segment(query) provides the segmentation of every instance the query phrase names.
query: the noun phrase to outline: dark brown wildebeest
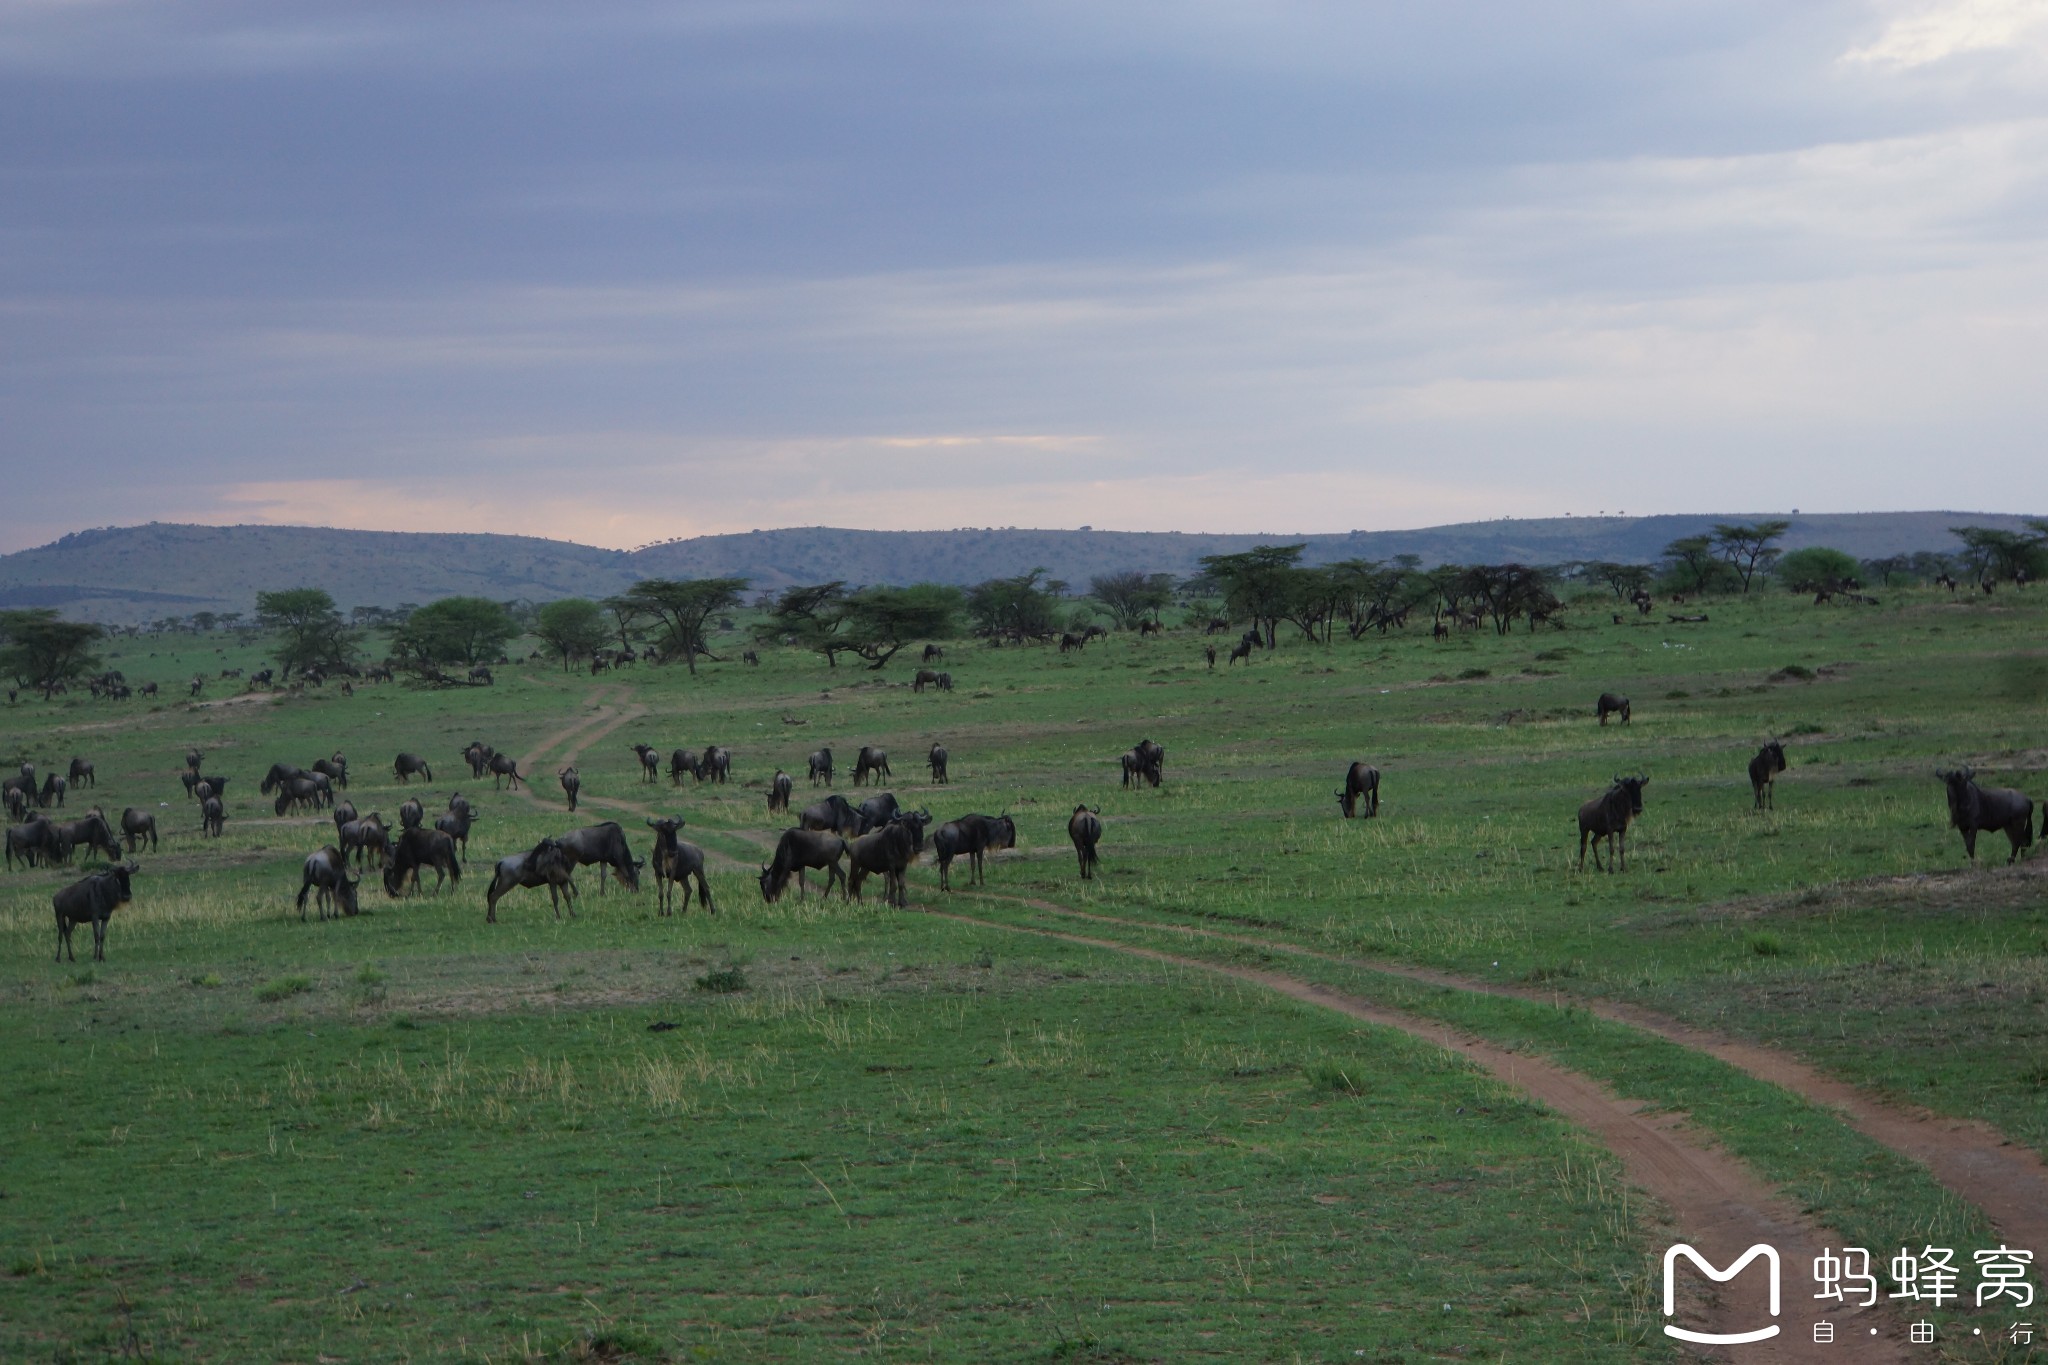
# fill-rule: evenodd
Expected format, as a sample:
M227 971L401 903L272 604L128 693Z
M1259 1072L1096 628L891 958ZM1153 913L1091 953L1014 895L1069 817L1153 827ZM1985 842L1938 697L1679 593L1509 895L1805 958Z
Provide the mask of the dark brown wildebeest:
M943 660L944 656L943 648L935 644L928 643L924 648L922 654L922 662L927 664Z
M41 806L48 808L53 804L61 808L65 803L68 782L53 771L45 777L38 799Z
M1102 832L1102 826L1099 816L1099 808L1092 810L1083 804L1077 806L1070 818L1068 828L1070 839L1076 850L1082 879L1092 879L1099 861L1097 849Z
M202 675L194 674L189 683L188 698L196 698L202 693L206 681Z
M1085 651L1086 640L1082 636L1071 633L1062 633L1059 638L1058 647L1060 653L1064 654L1070 651Z
M18 788L10 787L0 790L0 803L4 803L6 814L8 818L18 822L25 819L31 803L29 797Z
M225 811L224 805L218 796L208 796L202 802L202 835L218 838L224 834Z
M337 832L338 846L345 855L353 851L359 869L367 865L373 855L380 869L389 863L392 851L389 831L384 825L378 813L372 812L369 816L348 822L339 827Z
M474 780L480 780L487 772L489 759L495 754L495 750L479 740L473 740L463 751L462 756L469 765Z
M95 768L93 762L74 756L70 761L67 778L70 785L96 786Z
M749 666L758 666L760 661L757 652L750 648L742 653L742 663Z
M193 773L198 773L202 765L203 754L195 748L188 750L185 756L186 768Z
M494 790L498 787L500 781L508 781L512 790L519 790L524 780L516 766L516 761L511 756L503 754L494 754L488 763L488 769L494 780Z
M842 796L835 793L807 807L799 816L799 829L815 831L827 831L849 839L862 832L863 827L860 813Z
M494 678L489 668L483 665L477 665L470 668L467 675L468 682L472 685L494 686Z
M869 798L862 803L858 809L860 820L859 833L868 833L896 818L902 810L893 794L884 792ZM925 812L924 819L929 822L929 812Z
M1120 757L1123 785L1131 786L1143 781L1156 788L1163 782L1164 749L1150 740L1141 740L1139 744Z
M793 789L793 781L787 773L778 769L773 778L767 799L769 813L787 813Z
M145 837L152 851L156 850L158 842L156 822L154 814L134 807L124 808L120 821L123 838L129 853L138 851Z
M922 693L928 685L936 688L938 684L940 675L935 671L928 669L920 669L915 672L913 683L913 692Z
M416 798L408 798L399 809L400 827L402 831L420 828L424 823L424 807Z
M137 689L139 696L153 698L159 695L159 684L154 680L141 683Z
M833 781L834 764L832 752L829 747L812 752L807 758L809 779L815 784L820 782L829 786Z
M1599 724L1605 726L1610 715L1619 715L1623 724L1629 724L1631 710L1629 698L1603 691L1595 705Z
M228 778L217 775L203 775L196 769L189 769L180 775L180 780L186 791L188 796L194 799L202 799L196 789L203 783L207 784L211 793L224 796Z
M567 797L568 810L573 813L577 808L580 785L580 774L573 765L559 770L558 779Z
M25 823L8 829L5 838L5 856L7 868L11 870L18 858L26 867L35 867L46 861L56 862L57 842L56 827L45 817L39 813Z
M664 915L673 913L671 906L673 899L671 884L681 888L681 909L687 913L691 892L690 879L694 877L698 899L708 912L715 914L716 910L705 874L705 859L703 851L693 844L678 839L677 833L685 822L680 815L673 818L648 819L647 823L655 832L655 842L652 858L658 892L658 913Z
M358 879L349 876L345 855L330 844L309 856L303 865L302 884L295 901L303 923L306 918L306 907L309 894L317 891L316 908L319 921L346 916L352 917L359 913L357 894Z
M448 836L459 848L462 859L466 861L468 839L475 816L465 801L459 809L453 809L437 818L434 823L435 828Z
M716 744L706 748L700 761L698 773L699 782L709 780L722 784L729 780L731 763L730 751Z
M1147 619L1139 621L1138 634L1143 638L1163 633L1163 624L1156 620Z
M139 865L131 861L91 875L54 893L53 902L58 939L56 961L76 960L72 947L72 931L77 924L91 922L94 934L93 960L104 960L106 930L113 910L131 900L131 878L139 869Z
M310 777L295 777L286 779L277 786L273 807L275 815L282 817L295 808L310 811L321 807L322 788Z
M653 746L643 743L636 743L630 746L638 757L641 767L643 783L658 782L660 763L658 754Z
M291 779L303 779L309 776L306 770L292 764L280 762L273 764L267 771L259 786L260 795L269 796L283 783Z
M436 893L446 884L459 888L461 868L452 840L442 831L417 827L405 828L392 843L390 857L383 874L383 884L388 896L398 899L408 888L420 889L420 868L431 867L437 871Z
M949 784L948 766L949 752L942 744L933 743L928 754L928 763L931 779L934 784Z
M111 862L118 861L121 855L113 830L101 809L95 806L84 816L76 820L55 822L53 827L65 851L57 861L68 862L73 848L84 847L90 852L97 852Z
M1228 657L1226 667L1233 665L1242 658L1248 665L1252 660L1253 642L1247 638L1239 641L1232 649Z
M349 799L343 798L336 804L331 812L331 816L338 831L344 824L359 819L358 810Z
M396 780L402 784L408 782L413 775L420 775L431 782L433 777L430 767L424 758L414 753L402 752L395 757L393 769Z
M1938 770L1936 775L1945 782L1952 826L1961 832L1969 859L1974 862L1976 838L1979 832L1996 830L2006 833L2010 843L2009 865L2015 861L2021 849L2032 845L2032 800L2015 789L1982 787L1974 779L1973 768L1966 766L1954 771Z
M970 877L972 884L984 881L984 856L988 851L1015 847L1015 821L1007 815L992 817L980 814L970 814L941 825L933 835L933 851L939 868L941 890L950 891L950 863L955 857L966 856L970 859Z
M771 862L761 867L759 881L764 902L775 903L785 891L791 875L795 874L801 896L807 894L805 870L825 869L828 873L828 882L823 894L828 897L834 884L845 887L846 877L839 861L847 852L847 842L834 832L791 828L781 836Z
M1208 635L1218 634L1227 630L1230 624L1228 620L1223 618L1210 618L1204 628L1204 633Z
M693 778L699 778L701 761L695 753L687 749L679 748L673 751L670 758L669 774L673 786L680 786L682 778L686 773Z
M491 885L487 891L487 923L496 923L495 906L512 889L548 887L555 917L560 920L562 901L567 900L571 917L575 917L574 903L576 892L573 882L573 866L560 841L554 838L544 838L530 851L502 859L496 864Z
M1786 771L1787 762L1781 741L1772 740L1764 744L1748 764L1748 774L1753 787L1754 809L1774 809L1774 783L1776 774Z
M900 811L881 827L848 842L849 871L846 890L849 899L862 900L862 885L869 874L879 874L883 878L885 903L901 908L907 908L907 870L922 852L925 829L931 819L929 812Z
M1580 836L1579 870L1583 871L1588 839L1592 842L1596 870L1616 871L1616 847L1619 840L1619 861L1621 870L1625 870L1626 835L1631 822L1642 813L1642 790L1650 780L1646 775L1629 777L1617 776L1608 790L1600 796L1582 804L1578 812ZM1600 859L1599 841L1604 837L1608 843L1608 862L1603 868Z
M892 776L886 752L878 747L864 745L859 751L853 775L853 785L862 786L869 777L881 778Z
M334 787L344 790L348 789L348 778L346 758L338 751L330 757L317 760L312 765L313 772L327 777Z
M1361 761L1354 761L1347 770L1344 787L1336 793L1344 818L1350 819L1356 816L1360 797L1365 799L1365 818L1376 817L1379 801L1380 773L1376 768Z
M953 681L949 671L939 671L936 686L939 691L950 693L953 689Z
M638 871L642 864L633 859L622 827L616 822L605 823L579 829L559 837L566 855L578 866L597 865L600 869L600 894L606 892L608 875L615 874L628 891L639 891Z

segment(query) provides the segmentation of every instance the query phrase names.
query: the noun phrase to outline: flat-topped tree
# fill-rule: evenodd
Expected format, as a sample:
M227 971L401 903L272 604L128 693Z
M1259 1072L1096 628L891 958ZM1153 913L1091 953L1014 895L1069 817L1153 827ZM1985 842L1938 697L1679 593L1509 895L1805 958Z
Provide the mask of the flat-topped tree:
M1736 523L1716 524L1712 531L1714 547L1739 576L1742 591L1746 594L1756 573L1761 569L1767 570L1782 551L1775 544L1791 526L1787 520L1766 520L1754 524Z
M57 688L98 668L101 662L91 649L104 635L103 628L96 624L61 620L53 609L38 608L0 612L0 673L15 679L20 686L38 688L49 701Z
M824 654L835 668L839 652L851 653L867 661L871 670L880 670L902 647L919 639L949 639L955 632L966 597L957 587L926 583L900 587L872 587L849 592L841 582L789 588L777 600L772 618L760 628L764 638L794 637L802 647Z
M536 612L535 634L548 648L560 656L565 672L572 667L572 661L589 657L608 642L612 633L598 604L584 598L564 598L544 604Z
M331 595L322 589L305 587L257 594L257 624L279 636L278 655L282 680L288 680L294 671L348 664L356 650L360 636L348 629Z
M741 605L749 579L733 577L686 580L644 579L615 600L661 623L660 650L666 657L682 656L693 675L698 654L717 660L704 641L704 624L712 615Z
M459 596L434 601L415 610L392 636L393 652L422 672L444 665L476 666L498 658L517 629L508 610L500 603L483 597Z

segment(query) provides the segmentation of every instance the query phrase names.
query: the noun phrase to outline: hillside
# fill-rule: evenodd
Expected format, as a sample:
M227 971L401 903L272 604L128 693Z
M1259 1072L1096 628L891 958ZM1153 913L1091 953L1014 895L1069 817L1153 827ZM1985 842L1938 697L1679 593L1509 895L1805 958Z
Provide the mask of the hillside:
M127 623L201 611L250 611L257 591L303 585L325 586L342 606L391 606L465 593L505 600L607 595L642 577L742 576L761 589L838 579L858 584L934 580L965 584L1042 567L1073 584L1119 569L1189 575L1203 556L1241 551L1259 544L1306 542L1308 562L1414 554L1426 562L1651 561L1672 539L1706 530L1715 522L1784 515L1793 523L1785 547L1824 544L1861 556L1956 548L1947 528L1962 523L2020 528L2018 515L1936 511L1850 514L1730 514L1596 518L1506 519L1410 530L1314 535L983 529L919 532L797 528L698 537L625 552L533 537L458 533L406 533L270 526L149 525L84 531L0 559L0 607L49 606L92 619Z

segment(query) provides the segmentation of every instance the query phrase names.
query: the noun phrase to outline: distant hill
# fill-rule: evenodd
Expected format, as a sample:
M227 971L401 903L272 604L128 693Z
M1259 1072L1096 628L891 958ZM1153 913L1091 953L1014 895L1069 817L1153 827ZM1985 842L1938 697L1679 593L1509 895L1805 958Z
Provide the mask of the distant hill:
M1938 511L1815 515L1757 513L1499 520L1411 530L1314 535L989 529L918 532L796 528L699 537L624 552L538 538L482 534L380 532L270 526L205 526L162 523L76 532L42 547L0 557L0 607L53 606L73 615L118 623L205 611L252 611L257 591L304 585L324 586L342 607L395 605L466 593L504 600L608 595L643 577L741 576L760 589L840 579L856 584L938 581L966 584L1041 568L1079 587L1092 576L1122 570L1190 574L1205 555L1239 552L1260 544L1307 543L1306 562L1416 554L1426 563L1515 561L1543 564L1589 559L1648 562L1671 540L1708 530L1715 522L1781 517L1792 522L1784 546L1828 545L1860 557L1958 548L1947 528L1964 523L2022 529L2017 515Z

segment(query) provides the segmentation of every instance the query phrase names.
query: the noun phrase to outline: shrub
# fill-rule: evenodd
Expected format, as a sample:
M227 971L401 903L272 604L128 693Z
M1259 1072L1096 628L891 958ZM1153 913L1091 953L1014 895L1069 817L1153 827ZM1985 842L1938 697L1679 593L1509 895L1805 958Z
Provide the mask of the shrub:
M255 994L257 1000L267 1003L275 1003L299 994L310 992L313 988L312 978L300 975L293 975L278 978L257 988Z
M695 979L694 985L697 990L715 993L735 993L748 990L749 984L743 971L737 967L726 967L712 971Z

